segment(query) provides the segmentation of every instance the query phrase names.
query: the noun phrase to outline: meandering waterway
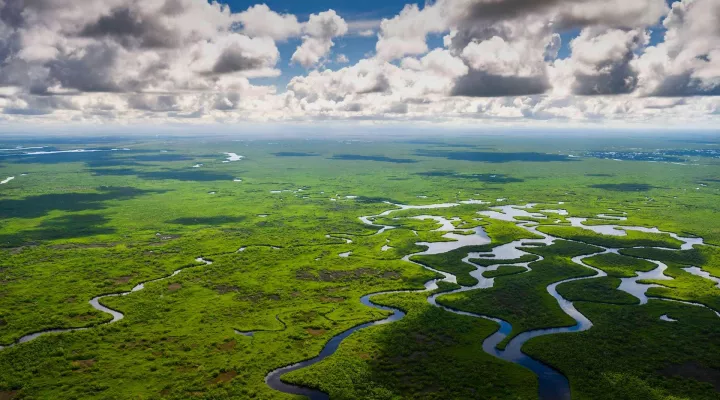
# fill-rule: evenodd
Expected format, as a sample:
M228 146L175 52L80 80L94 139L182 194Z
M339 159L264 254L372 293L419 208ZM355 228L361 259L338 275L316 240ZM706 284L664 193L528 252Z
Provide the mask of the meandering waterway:
M177 275L187 268L194 268L192 267L186 267L176 270L166 276L140 283L133 287L130 291L105 294L94 297L88 303L97 310L111 315L113 319L100 325L104 325L114 323L124 318L124 314L118 311L102 305L100 301L104 298L124 296L143 290L147 284L164 280ZM28 342L46 334L70 332L91 329L99 325L94 325L88 327L48 329L28 334L23 336L10 345L4 346L0 346L0 350L12 347L22 343ZM195 261L208 265L212 264L212 261L199 257Z
M482 217L514 222L518 226L541 237L533 240L520 240L494 247L491 251L481 253L469 251L462 261L476 268L470 273L479 283L446 292L430 294L426 299L430 304L452 313L492 321L499 325L499 329L483 341L483 351L502 360L518 364L534 372L538 378L540 400L570 399L571 395L568 379L560 372L522 352L523 345L532 338L546 335L584 331L593 327L592 322L575 308L572 302L562 297L557 291L557 287L564 283L608 276L605 272L584 263L583 259L606 253L618 253L618 249L595 246L602 249L595 253L572 258L572 262L593 271L594 275L563 280L548 285L547 290L557 301L562 310L577 322L570 327L554 327L523 332L512 338L504 349L497 348L512 332L512 324L499 318L457 310L438 303L437 298L443 295L493 287L495 278L485 278L482 273L496 269L502 265L519 266L531 271L530 264L543 258L529 262L481 266L470 261L474 259L507 260L516 259L528 254L523 248L539 245L550 245L560 238L538 231L536 222L515 219L516 217L546 219L542 212L567 215L563 210L543 210L539 212L527 211L536 205L531 203L523 206L499 206L477 213ZM373 326L391 323L403 318L406 314L398 309L377 304L371 300L375 296L393 293L434 292L440 281L457 284L457 278L452 274L414 262L411 258L415 256L441 254L466 247L490 244L491 240L481 226L471 229L456 229L454 223L460 219L429 215L422 215L409 218L434 220L441 225L436 231L444 233L445 242L416 242L426 250L405 256L403 260L420 266L440 276L426 282L422 290L389 291L365 295L359 300L366 306L393 313L386 318L353 327L331 338L316 357L271 371L266 377L266 383L272 388L286 393L306 396L313 400L327 400L329 395L318 390L286 383L281 380L285 374L315 364L335 353L342 341L356 331ZM669 280L673 278L663 275L668 266L661 262L647 259L658 267L650 271L637 273L635 277L623 278L618 289L637 297L642 305L650 299L678 302L692 306L707 307L698 303L646 296L647 289L659 285L640 283L645 280ZM660 231L656 228L610 225L584 225L586 218L567 218L571 225L609 235L623 236L626 230L668 234L682 243L681 249L685 250L704 243L702 238L682 237L673 233ZM359 217L363 223L378 228L377 235L397 227L375 223L377 219L401 210L450 208L463 204L485 204L477 199L462 202L435 204L423 206L392 205L397 207L376 215ZM124 318L124 314L101 304L102 298L124 296L144 289L146 284L168 279L191 267L185 267L163 277L138 284L129 291L105 294L93 298L88 302L94 309L111 315L113 319L102 324L111 324ZM9 346L0 346L0 350L28 342L46 334L85 330L93 327L49 329L25 335ZM720 283L719 279L696 267L684 268L689 273ZM328 238L343 240L347 244L352 244L352 239L329 235ZM196 261L208 266L212 261L199 257ZM677 322L663 314L662 321ZM339 257L349 257L353 252L340 253ZM236 332L251 337L255 332ZM612 219L608 215L599 214L599 218ZM624 221L626 217L617 217L617 221Z
M512 332L512 324L499 318L457 310L437 303L437 298L444 295L493 287L494 278L485 278L482 273L496 269L501 265L521 266L530 271L530 264L543 258L529 262L509 264L497 264L484 267L469 260L474 259L511 260L530 254L520 248L536 245L550 245L559 238L538 231L536 222L519 220L515 217L548 218L543 213L526 211L536 205L531 203L523 206L508 205L495 207L478 213L485 217L514 222L519 226L541 237L541 239L521 240L498 246L485 253L469 252L462 261L476 268L469 274L478 280L477 284L458 288L449 292L433 293L426 299L430 304L455 314L493 321L499 325L499 329L483 341L483 350L494 357L523 366L536 374L538 378L538 395L541 400L565 400L571 398L569 381L562 373L522 352L523 345L529 340L538 336L585 331L593 326L592 322L575 308L574 304L556 292L559 285L569 282L606 277L606 272L584 263L584 259L606 253L618 253L619 249L596 246L602 250L595 253L574 257L571 261L595 272L590 276L567 279L550 284L547 288L548 293L555 298L562 310L577 322L570 327L554 327L523 332L512 338L504 349L497 348ZM384 319L355 326L333 337L316 357L272 371L266 377L266 382L271 388L290 394L303 395L313 400L325 400L329 398L328 394L318 390L283 382L282 378L285 374L317 363L335 353L342 341L356 331L372 326L386 324L400 320L406 315L402 310L373 303L372 297L384 294L404 292L431 292L436 290L440 281L457 284L457 278L452 274L434 269L411 260L414 256L446 253L463 247L487 244L491 241L481 226L473 229L473 234L466 235L453 233L455 220L437 216L423 215L409 218L420 219L433 219L441 225L436 231L447 231L442 237L455 240L450 242L416 242L417 245L427 246L426 250L403 257L404 261L416 264L441 276L426 282L422 290L393 291L370 294L361 297L361 304L393 313ZM572 225L600 233L621 236L625 235L625 230L635 230L654 233L666 233L682 242L681 250L691 249L693 245L703 245L702 238L688 238L653 228L610 225L591 226L583 224L585 218L568 218ZM623 279L618 290L623 290L638 298L641 304L647 303L646 289L659 285L643 284L637 281L651 279L656 280L673 279L662 274L668 266L655 260L647 260L656 264L658 268L644 273L638 273L636 277ZM483 203L474 200L469 202L436 204L423 206L394 205L398 207L372 216L359 217L363 223L378 228L376 235L397 227L375 223L376 219L398 211L412 209L434 209L454 207L462 203ZM541 210L547 213L567 215L566 210ZM689 305L706 307L697 303L677 301ZM613 219L601 213L600 218ZM654 299L673 301L669 299L650 297ZM695 270L687 271L702 276ZM672 321L665 315L663 321Z

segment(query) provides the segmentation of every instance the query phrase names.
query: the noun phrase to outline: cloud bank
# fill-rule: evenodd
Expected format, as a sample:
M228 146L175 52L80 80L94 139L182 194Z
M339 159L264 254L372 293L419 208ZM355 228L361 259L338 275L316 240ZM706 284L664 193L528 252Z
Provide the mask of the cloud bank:
M197 0L0 0L0 123L130 123L138 121L224 123L341 120L451 122L473 125L483 121L506 121L520 124L546 121L705 124L720 123L720 0L679 0L669 5L663 0L438 0L423 7L411 4L383 21L348 21L332 9L312 14L305 20L258 3L244 10L232 10L225 4ZM375 41L375 52L353 61L336 47L346 36ZM292 64L303 71L279 88L272 82ZM277 43L297 43L294 52L282 58ZM563 44L561 33L580 32ZM442 38L443 46L431 47L433 37Z

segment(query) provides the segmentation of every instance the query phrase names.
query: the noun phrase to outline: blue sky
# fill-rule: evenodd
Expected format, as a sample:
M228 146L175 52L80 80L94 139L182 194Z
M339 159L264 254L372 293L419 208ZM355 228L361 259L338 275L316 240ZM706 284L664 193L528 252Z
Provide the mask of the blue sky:
M347 21L378 21L384 18L391 18L398 14L406 4L413 4L413 2L401 0L371 0L349 1L315 0L272 0L263 2L274 11L280 13L287 13L296 15L300 21L306 21L311 14L333 9ZM281 93L293 76L304 75L308 69L290 63L291 56L301 41L298 37L284 42L277 43L281 58L277 66L282 72L282 76L275 78L266 78L256 79L255 82L276 85ZM367 54L375 51L376 36L364 37L352 35L334 39L333 55L344 54L352 64L366 57ZM239 0L231 0L222 2L228 4L233 12L239 12L259 3L255 1ZM332 68L342 67L344 65L333 62L325 65ZM442 39L437 39L434 44L438 46L442 45ZM414 2L421 7L425 2Z
M399 0L371 0L349 1L317 0L271 0L263 2L276 12L287 13L291 13L297 15L300 20L305 20L312 13L318 13L332 8L347 20L378 19L385 18L389 18L395 15L407 4L415 3L419 5L425 4L422 2L415 2ZM230 6L233 12L241 11L259 2L256 1L236 0L223 1Z
M296 15L300 21L306 21L311 14L333 9L348 22L359 21L378 21L384 18L392 18L398 14L406 4L416 4L422 8L426 2L416 2L401 0L364 0L356 1L310 0L270 0L262 2L266 4L274 11L280 13L287 13ZM256 78L253 82L275 85L281 93L292 77L304 75L308 70L302 66L291 64L290 59L297 46L302 42L298 37L284 42L277 43L281 58L277 66L282 72L282 76L275 78ZM350 35L334 39L333 55L344 54L349 60L351 65L364 58L375 51L377 36L365 37L354 35ZM570 41L579 34L580 29L573 29L559 33L563 42L558 53L558 58L563 59L570 56ZM221 2L230 5L232 12L239 12L259 3L255 1L241 0L229 0ZM665 29L659 24L650 30L651 34L650 45L654 45L662 41ZM431 49L443 46L442 35L428 35L428 46ZM334 69L344 67L333 59L323 66ZM673 0L666 0L668 5L672 4Z

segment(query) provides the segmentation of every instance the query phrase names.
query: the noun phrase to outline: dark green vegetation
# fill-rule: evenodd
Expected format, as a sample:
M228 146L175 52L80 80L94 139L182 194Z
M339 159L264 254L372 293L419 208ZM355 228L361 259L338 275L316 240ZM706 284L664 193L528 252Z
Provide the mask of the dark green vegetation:
M572 301L585 301L601 303L624 304L638 304L639 300L628 293L616 290L621 283L620 279L611 277L602 277L600 278L583 280L568 282L558 286L558 293L566 299Z
M483 273L483 276L487 278L493 278L501 276L510 275L526 272L526 268L518 266L499 266L497 270L491 271L487 271Z
M287 376L289 381L317 387L338 399L389 399L399 397L407 398L442 399L493 398L534 399L537 390L534 376L528 371L498 360L483 352L481 338L488 336L496 330L495 324L484 320L472 319L449 313L428 304L425 300L426 294L395 294L376 299L380 303L402 308L408 312L408 317L394 324L360 331L344 342L338 353L317 367L298 371Z
M664 262L669 266L665 274L675 279L662 282L663 287L651 288L648 293L654 295L680 300L690 301L704 304L716 310L720 310L720 299L717 294L720 289L713 281L687 273L682 267L700 266L714 277L720 276L720 248L705 246L700 248L679 252L650 249L625 249L623 253L637 257L647 257Z
M575 227L551 226L541 226L539 230L557 237L613 248L640 247L648 247L650 246L680 249L681 242L667 235L661 235L630 230L626 231L626 236L615 236L603 235L583 228Z
M141 140L131 138L2 140L1 149L25 145L49 146L42 151L88 148L119 151L22 155L22 151L0 152L0 179L16 177L0 187L0 344L8 344L29 333L48 328L94 327L83 331L45 336L0 352L0 398L33 399L226 398L291 399L266 387L263 377L272 369L315 356L332 336L358 324L386 317L386 313L361 305L360 296L371 292L421 288L434 274L401 258L424 249L414 243L444 240L435 221L405 218L426 214L454 218L456 230L483 227L493 243L413 260L456 275L460 284L474 284L473 267L461 261L469 251L484 252L499 244L538 238L511 222L482 218L476 213L494 204L468 204L452 208L401 211L375 221L398 227L378 235L357 218L394 208L384 203L425 204L481 199L497 204L539 203L534 210L563 208L578 218L627 211L628 221L601 223L649 226L677 234L702 236L706 243L720 246L718 160L682 153L691 165L568 158L563 153L606 150L607 141L483 138L453 140L353 142L290 140L279 141L194 138ZM720 277L720 250L709 245L688 250L631 249L635 246L680 247L670 236L629 231L626 237L608 237L578 228L544 225L565 218L551 213L539 230L571 240L525 250L530 254L515 260L471 259L480 266L529 262L532 270L504 265L484 277L495 277L495 287L439 297L438 301L458 309L502 317L513 325L512 336L528 329L575 324L547 292L547 285L567 278L589 276L594 272L569 261L574 256L599 251L592 244L620 247L623 255L607 254L584 259L611 276L562 284L556 289L596 324L588 332L547 336L531 340L524 349L569 376L575 399L718 399L716 375L720 368L718 318L706 309L657 300L640 307L635 298L616 289L620 279L655 267L637 257L666 262L668 277L647 294L697 302L720 310L720 291L713 282L682 270L693 265ZM377 302L406 310L405 320L351 334L335 355L312 367L292 373L287 379L321 388L336 398L501 399L536 399L536 378L525 369L484 354L481 342L498 327L489 321L454 315L428 305L422 293L399 293L376 298ZM101 303L125 313L123 321L97 326L112 318L87 304L94 296L131 290L138 283L167 276L184 267L183 272L130 295L103 299ZM679 145L666 140L628 139L616 146L651 149ZM227 150L247 157L241 161L225 162ZM207 266L194 260L200 256L215 262ZM233 331L257 331L251 338ZM664 313L679 322L659 321Z
M468 251L474 251L472 250L482 251L487 249L487 247L476 247L478 248L465 247L452 252L434 255L427 255L413 256L411 260L431 268L451 273L457 277L457 283L467 287L478 283L476 279L468 274L476 269L461 260L466 256Z
M584 263L602 270L612 277L623 278L636 276L636 272L646 272L656 268L655 264L640 258L635 258L613 253L606 253L584 259Z
M637 191L638 192L646 192L653 188L651 185L640 183L622 183L620 184L601 184L591 185L592 188L601 189L610 191L629 192Z
M244 216L215 216L213 217L194 217L178 218L171 221L168 221L169 223L187 225L216 225L232 223L239 223L244 221L248 218Z
M576 303L578 309L594 322L594 327L586 332L565 335L561 338L550 336L533 339L525 346L525 351L547 361L566 373L572 383L575 399L691 399L695 400L718 399L720 395L717 390L718 353L720 349L718 317L706 309L663 301L652 300L645 306L625 306L594 303ZM659 317L665 314L679 321L675 322L662 321Z
M573 159L567 157L567 156L533 152L483 152L475 151L471 152L465 151L452 151L430 150L417 150L416 155L427 157L437 157L446 158L449 160L456 160L480 162L495 163L520 162L562 162L573 161Z
M559 241L550 246L534 248L525 248L524 250L544 257L544 259L530 263L531 272L512 275L497 280L492 288L447 295L439 298L439 303L457 309L499 318L511 322L514 331L502 343L506 343L516 335L527 330L549 327L561 327L574 325L575 321L562 311L553 297L547 292L546 287L551 283L570 278L594 275L592 271L571 262L568 258L580 255L591 254L600 251L597 247L575 242Z
M350 154L337 154L332 157L333 160L361 161L373 161L395 163L402 164L415 163L418 161L411 159L406 159L394 158L383 156L373 156Z
M423 172L417 173L417 175L432 178L447 178L464 179L489 183L506 183L521 182L524 180L500 174L461 174L453 172L443 171L431 171L429 172Z
M275 156L280 157L308 157L319 156L319 154L306 152L276 152L278 153L273 153Z
M56 193L32 195L17 199L11 198L0 198L0 207L3 211L3 218L14 218L27 219L45 216L54 211L75 212L95 210L100 210L107 207L107 202L129 200L144 195L159 191L137 189L130 187L117 187L99 186L85 188L84 192L76 191L68 193Z
M481 266L488 266L498 264L509 264L524 263L534 261L540 257L532 254L526 254L516 259L497 259L493 258L477 259L470 259L469 261Z
M465 247L445 253L433 255L425 255L413 256L411 260L440 271L448 272L456 276L458 284L465 286L471 286L477 284L477 279L468 274L476 269L471 265L462 261L467 256L468 252L484 252L489 251L495 246L505 244L520 239L529 239L538 238L532 233L524 230L511 223L504 221L490 220L490 223L483 227L492 241L491 245ZM496 263L503 263L492 260L489 265ZM530 256L528 258L524 257L523 260L534 257ZM487 260L476 260L482 262Z

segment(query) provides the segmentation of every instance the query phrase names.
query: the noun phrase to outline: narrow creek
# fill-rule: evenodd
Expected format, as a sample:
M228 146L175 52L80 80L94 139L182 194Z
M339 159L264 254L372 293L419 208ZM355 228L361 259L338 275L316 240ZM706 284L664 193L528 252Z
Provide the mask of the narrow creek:
M469 252L462 261L476 268L469 274L478 280L477 284L430 295L426 300L432 305L455 314L493 321L499 325L499 329L483 341L483 350L494 357L523 366L538 376L538 397L542 400L571 400L570 384L566 376L548 365L525 354L522 350L523 345L532 338L553 334L580 332L590 329L593 325L589 319L577 310L572 302L562 297L557 291L557 287L564 283L608 276L605 272L584 263L584 259L606 253L618 253L619 249L597 246L601 251L572 258L573 262L596 273L590 276L566 279L548 285L547 290L557 301L562 310L576 322L573 326L537 329L523 332L511 339L503 350L497 346L512 333L512 324L496 317L457 310L437 303L437 298L443 295L493 287L494 278L485 278L482 273L497 269L500 265L521 266L530 271L529 263L497 264L484 267L469 261L475 259L507 260L519 258L527 253L519 248L537 245L550 245L559 238L538 231L536 222L518 220L514 217L548 218L544 214L526 211L536 205L531 203L524 206L506 206L492 207L490 211L478 212L482 216L511 222L543 238L516 241L493 248L491 252L481 253ZM355 326L333 337L316 357L308 360L274 370L267 375L265 381L271 388L288 394L303 395L312 400L329 400L328 394L312 388L289 384L281 380L285 374L317 363L335 353L343 340L358 330L401 320L406 315L402 310L373 303L371 297L385 294L429 292L436 290L440 281L457 284L457 278L452 274L434 269L411 260L413 256L445 253L467 246L489 244L490 239L481 227L473 229L475 234L465 235L449 232L455 230L451 220L442 217L423 215L414 219L433 219L442 225L437 231L448 231L443 237L456 240L452 242L417 242L428 250L404 256L402 260L414 263L443 277L427 281L423 290L388 291L366 295L361 298L361 303L372 308L393 312L390 316L384 319ZM647 260L656 264L658 268L645 274L640 273L634 278L628 278L625 284L617 288L639 298L642 305L647 302L646 289L657 285L637 283L643 279L673 279L662 274L666 266L658 261ZM363 223L378 228L376 235L397 227L374 223L375 218L385 217L394 212L409 209L432 209L454 207L460 204L484 203L475 199L467 202L438 204L423 206L392 205L400 207L371 216L359 217ZM625 229L656 233L664 233L655 228L604 225L600 228L581 224L588 219L574 219L571 225L594 230L602 230L604 234L625 235ZM672 237L681 241L683 250L704 244L701 238L686 238L670 233ZM653 299L673 301L689 305L706 307L698 303L651 297ZM542 210L542 212L568 215L566 210ZM664 314L663 322L672 320ZM539 256L534 262L544 259Z
M114 323L124 318L124 314L120 312L104 306L100 302L103 298L125 296L143 290L147 284L164 280L177 275L186 269L196 267L196 265L175 270L174 272L166 276L140 283L133 287L130 291L105 294L94 297L88 303L96 310L112 315L112 320L101 324L86 327L72 328L62 328L48 329L32 333L25 335L8 345L4 346L0 345L0 351L24 343L28 342L46 334L61 333L91 329L98 326ZM213 262L199 256L195 261L209 266Z
M526 211L535 204L528 204L524 206L500 206L478 213L483 217L510 221L542 238L521 240L494 247L491 251L483 253L468 252L463 261L476 269L470 274L478 280L477 284L430 295L426 300L432 305L455 314L493 321L499 325L499 329L483 341L483 350L494 357L523 366L538 375L538 396L542 400L571 399L569 381L562 373L522 352L522 346L529 340L535 337L554 334L585 331L593 326L592 322L575 308L572 303L557 293L557 287L564 283L607 276L603 271L585 264L584 259L606 253L617 253L619 249L599 247L602 251L572 258L573 262L595 272L592 276L567 279L548 285L547 290L557 301L562 310L576 321L574 326L537 329L521 333L510 340L503 350L497 347L512 331L511 324L499 318L457 310L437 303L437 298L443 295L493 287L494 278L485 278L482 273L497 269L500 265L520 266L530 271L529 262L509 264L496 264L485 267L472 263L472 259L486 259L501 260L516 259L528 253L520 248L541 244L549 245L559 238L538 231L536 222L518 220L514 217L547 218L544 214ZM446 231L443 237L454 241L444 242L417 242L418 245L427 246L427 250L405 256L403 260L416 264L441 276L426 282L423 289L379 292L363 296L360 300L362 304L379 310L393 312L389 317L353 327L331 338L316 357L271 371L264 380L271 388L285 393L306 396L312 400L324 400L330 398L327 394L316 389L284 383L281 378L287 373L304 368L319 362L335 353L344 339L354 332L368 327L386 324L401 320L406 314L398 309L373 303L372 297L386 294L431 292L437 289L440 281L458 284L455 275L431 268L411 260L412 256L441 254L469 246L490 244L491 240L482 227L470 229L455 229L451 219L429 215L410 217L420 219L433 219L442 226L435 231ZM93 298L88 302L94 309L112 315L112 320L95 326L75 328L48 329L25 335L9 345L0 346L1 350L25 343L44 335L91 329L96 326L114 323L124 318L124 314L100 304L103 298L123 296L143 290L146 284L165 280L197 265L178 269L167 276L139 283L129 291L105 294ZM638 298L643 305L650 299L661 300L708 308L702 304L665 298L645 296L647 289L659 285L638 283L645 279L659 280L673 279L662 274L667 266L661 262L647 259L659 267L651 271L639 274L632 278L624 278L618 290L624 291ZM399 207L379 214L359 218L363 223L378 228L376 235L397 227L377 224L373 220L401 210L450 208L463 204L487 204L477 199L455 203L447 203L422 206L392 205ZM656 233L666 233L653 228L607 225L592 226L581 224L587 219L568 218L572 225L606 234L623 235L625 229ZM672 237L681 241L683 250L704 244L702 238L688 238L669 233ZM715 281L710 275L698 268L691 267L686 272ZM209 266L212 261L199 257L195 261ZM542 210L542 212L568 215L561 210ZM329 235L328 237L352 243L351 239ZM660 320L671 322L675 320L663 315ZM250 337L254 332L238 332ZM452 231L464 231L471 234L459 234ZM711 309L719 318L720 313Z

